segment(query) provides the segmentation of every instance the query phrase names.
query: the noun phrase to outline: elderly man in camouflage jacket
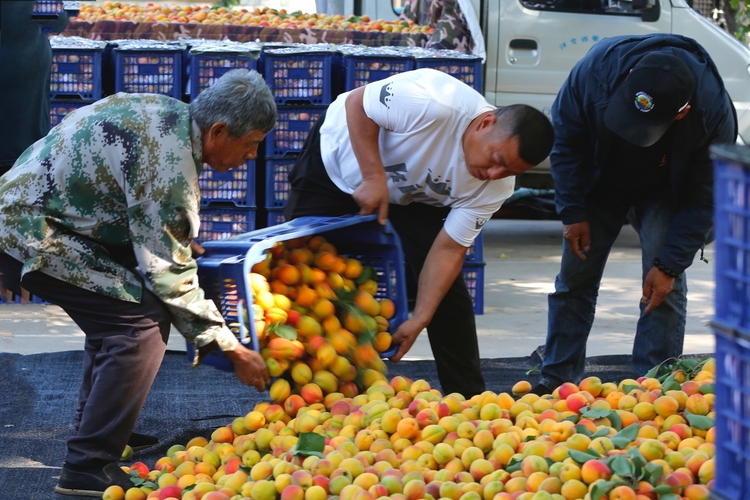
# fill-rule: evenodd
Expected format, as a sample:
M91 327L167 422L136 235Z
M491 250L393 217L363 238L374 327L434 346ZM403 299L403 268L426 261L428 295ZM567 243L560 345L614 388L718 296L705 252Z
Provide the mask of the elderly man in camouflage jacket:
M262 391L270 379L261 356L238 342L211 300L206 300L196 278L197 267L189 246L198 233L200 196L197 179L204 162L222 173L256 157L259 144L276 123L276 108L270 91L258 73L237 70L227 73L189 105L162 95L120 93L71 113L45 137L28 148L0 181L0 279L4 287L16 291L21 285L37 296L62 307L86 334L83 378L75 426L56 491L65 494L100 496L109 485L132 486L128 476L116 464L128 441L148 441L150 437L131 433L161 363L172 323L196 348L196 365L207 351L218 346L232 360L239 380Z

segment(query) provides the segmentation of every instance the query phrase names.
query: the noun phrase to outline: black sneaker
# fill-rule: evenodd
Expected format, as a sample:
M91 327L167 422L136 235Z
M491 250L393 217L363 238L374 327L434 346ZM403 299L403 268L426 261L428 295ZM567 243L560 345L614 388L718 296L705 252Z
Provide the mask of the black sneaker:
M544 384L540 382L533 387L529 392L538 396L552 395L553 389L551 389Z
M158 444L159 442L158 438L155 436L133 432L130 437L127 444L131 447L133 451L137 451L149 448L154 446Z
M129 475L122 470L116 463L109 463L102 468L88 469L86 471L80 470L73 470L68 464L64 464L55 491L60 494L67 495L89 496L101 498L104 492L109 486L118 485L122 487L125 491L134 486Z

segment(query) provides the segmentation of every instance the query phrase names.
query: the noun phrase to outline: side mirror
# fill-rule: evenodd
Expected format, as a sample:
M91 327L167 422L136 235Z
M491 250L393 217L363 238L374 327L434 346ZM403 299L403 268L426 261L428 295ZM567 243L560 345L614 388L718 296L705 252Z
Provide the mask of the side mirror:
M652 8L654 5L654 0L632 0L632 7L633 11L641 11Z

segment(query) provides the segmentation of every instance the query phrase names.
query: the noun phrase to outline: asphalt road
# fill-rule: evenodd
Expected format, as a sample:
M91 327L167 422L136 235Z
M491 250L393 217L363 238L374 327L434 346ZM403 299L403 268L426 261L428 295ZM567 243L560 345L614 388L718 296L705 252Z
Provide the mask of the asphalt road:
M485 281L484 286L485 314L476 317L482 358L527 357L546 340L547 295L553 288L554 279L559 269L562 225L559 221L491 220L486 224L484 238ZM631 352L641 293L640 274L640 254L637 234L629 226L625 226L610 256L601 287L595 323L589 339L587 355L627 354ZM0 351L26 354L83 349L83 334L59 307L32 304L0 305ZM689 299L685 349L686 354L713 352L714 340L709 325L713 312L714 271L713 262L706 264L697 260L688 271ZM428 338L423 332L408 355L407 359L432 359ZM168 345L171 350L185 350L185 341L174 328ZM713 260L713 248L709 245L706 255L709 260Z

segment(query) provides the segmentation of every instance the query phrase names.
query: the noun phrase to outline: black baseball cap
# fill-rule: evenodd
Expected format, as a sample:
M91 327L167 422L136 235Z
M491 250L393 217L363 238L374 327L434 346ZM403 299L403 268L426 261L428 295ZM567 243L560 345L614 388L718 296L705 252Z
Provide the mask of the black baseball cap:
M653 52L644 56L634 67L620 87L615 91L604 115L604 124L616 135L639 147L649 147L658 141L689 102L695 86L695 76L685 62L673 55L661 52Z

